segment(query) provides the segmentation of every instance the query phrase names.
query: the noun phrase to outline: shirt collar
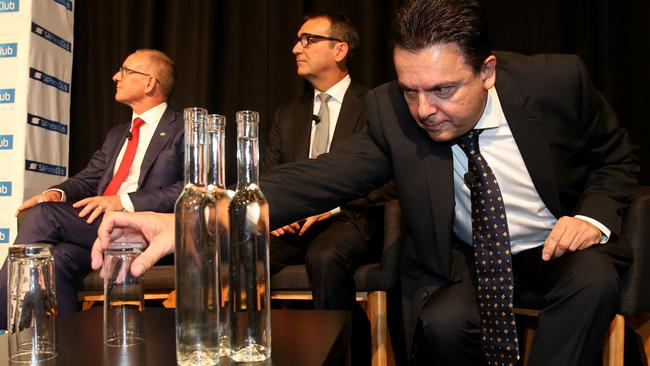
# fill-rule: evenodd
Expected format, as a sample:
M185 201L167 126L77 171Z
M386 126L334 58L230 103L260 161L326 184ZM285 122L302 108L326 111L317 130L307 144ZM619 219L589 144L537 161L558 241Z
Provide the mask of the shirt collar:
M334 85L324 92L331 96L332 99L338 101L336 102L342 103L343 99L348 88L351 82L351 78L349 74L348 74ZM318 96L321 92L315 89L314 90L314 101L318 100Z
M507 123L501 106L497 92L495 87L493 87L488 90L486 105L483 113L479 121L474 128L477 129L490 129L497 128Z
M164 113L168 106L166 102L164 102L146 111L140 115L136 114L137 113L132 113L132 121L139 117L148 125L155 127L157 126Z

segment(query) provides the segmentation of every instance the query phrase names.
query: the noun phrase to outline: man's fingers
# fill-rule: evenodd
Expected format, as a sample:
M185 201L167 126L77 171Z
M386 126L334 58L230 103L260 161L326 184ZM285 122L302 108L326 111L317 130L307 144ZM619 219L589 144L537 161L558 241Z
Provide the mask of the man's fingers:
M558 251L558 245L563 234L566 228L558 221L547 238L544 243L544 247L542 251L542 258L544 261L548 261L552 258L557 255L556 251Z
M147 249L134 260L131 266L131 272L133 276L137 277L141 276L144 272L150 268L161 258L166 254L160 247L149 246Z
M97 270L101 268L103 263L103 255L104 249L101 244L102 240L99 236L93 244L91 251L91 266L93 270Z
M315 221L316 220L312 217L310 217L304 222L301 229L299 233L299 235L302 235L309 230L309 229L313 224Z

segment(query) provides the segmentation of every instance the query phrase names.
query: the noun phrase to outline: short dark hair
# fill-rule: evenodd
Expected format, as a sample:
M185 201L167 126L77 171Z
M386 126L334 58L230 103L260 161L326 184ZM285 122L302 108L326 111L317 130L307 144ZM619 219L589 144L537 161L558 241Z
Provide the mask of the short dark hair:
M304 17L303 22L316 18L327 18L330 22L330 36L341 40L348 44L348 53L345 60L346 68L349 68L351 60L353 59L359 44L359 37L357 28L354 24L344 13L336 11L323 11L321 12L314 12L309 14Z
M394 45L407 50L418 51L431 46L449 43L456 43L463 54L466 62L470 65L475 73L481 71L484 60L491 54L488 25L484 10L479 0L412 0L404 4L398 11L395 18L393 31Z

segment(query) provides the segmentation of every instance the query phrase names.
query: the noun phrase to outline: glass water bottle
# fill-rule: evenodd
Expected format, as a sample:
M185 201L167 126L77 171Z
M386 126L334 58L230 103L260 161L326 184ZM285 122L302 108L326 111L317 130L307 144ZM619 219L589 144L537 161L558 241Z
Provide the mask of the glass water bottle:
M209 233L215 237L218 249L219 295L219 349L221 357L229 356L230 350L230 322L229 265L228 261L229 241L229 225L228 208L232 195L232 191L227 191L225 184L225 135L226 117L218 114L210 114L207 119L206 132L207 137L208 167L207 175L208 191L215 200L215 211L213 215L215 219L210 221L208 227Z
M231 231L230 253L230 298L232 302L231 327L231 359L237 362L250 362L263 361L271 356L270 280L269 275L269 214L268 205L259 187L258 174L259 149L258 132L259 114L254 111L241 111L236 114L238 136L237 147L238 185L229 207Z
M215 238L209 234L208 225L210 213L214 211L214 198L207 192L206 175L206 159L205 138L206 110L201 108L188 108L184 110L185 130L185 187L175 205L176 232L175 255L176 283L176 337L177 361L179 365L216 365L219 357L219 308L218 299L219 291L217 267L217 247Z

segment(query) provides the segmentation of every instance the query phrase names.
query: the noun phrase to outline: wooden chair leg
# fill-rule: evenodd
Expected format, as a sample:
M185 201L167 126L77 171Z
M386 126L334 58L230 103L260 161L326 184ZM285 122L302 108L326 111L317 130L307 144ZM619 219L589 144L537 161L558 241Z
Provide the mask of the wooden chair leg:
M639 336L643 346L645 355L645 365L650 365L650 312L646 312L632 316L626 316L625 321L626 325L633 329L635 333Z
M367 312L370 321L371 331L371 344L372 366L379 366L394 365L394 357L391 346L387 320L387 293L383 291L374 291L368 293Z
M625 320L624 316L617 314L611 323L605 342L603 356L603 365L608 366L623 366L624 362Z
M165 308L175 308L176 306L176 292L175 290L170 293L169 294L166 300L162 301L164 302L162 303Z

